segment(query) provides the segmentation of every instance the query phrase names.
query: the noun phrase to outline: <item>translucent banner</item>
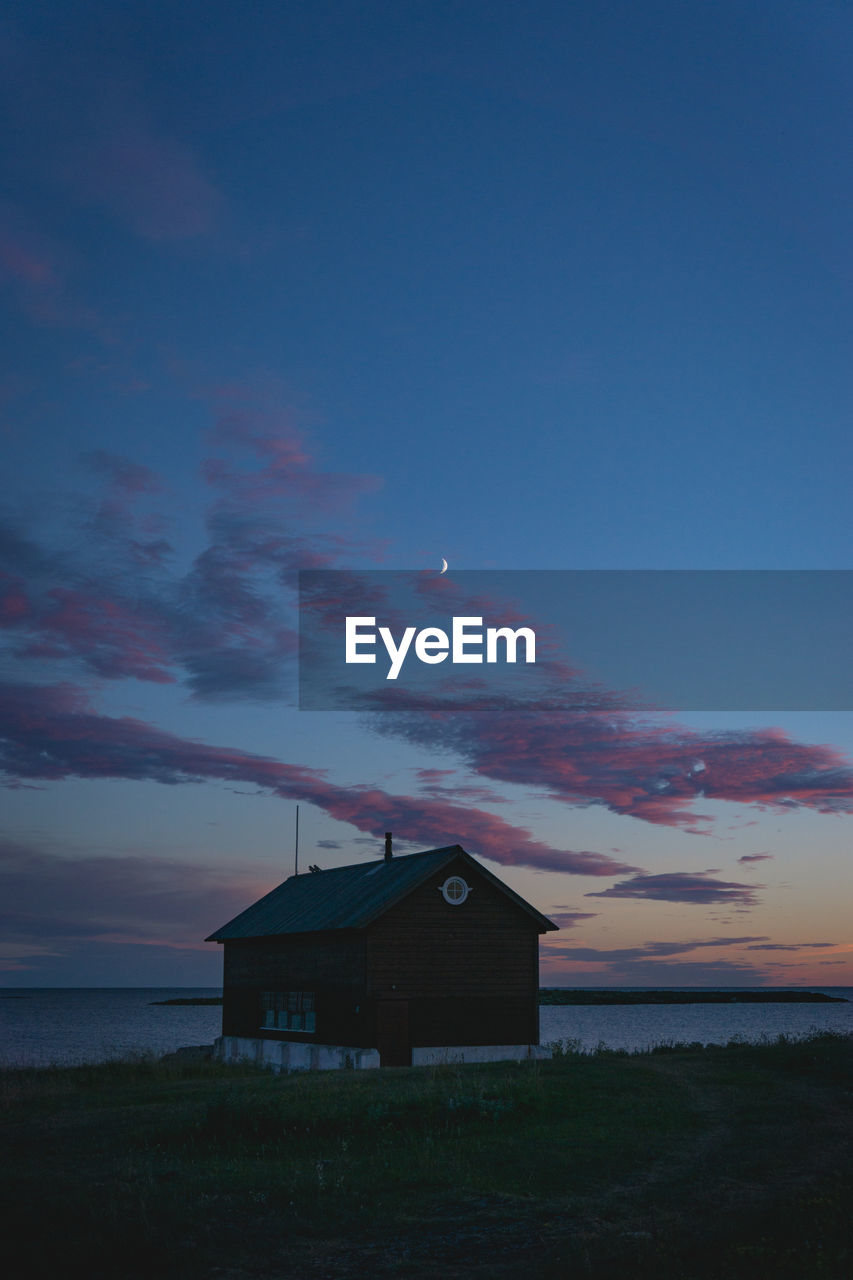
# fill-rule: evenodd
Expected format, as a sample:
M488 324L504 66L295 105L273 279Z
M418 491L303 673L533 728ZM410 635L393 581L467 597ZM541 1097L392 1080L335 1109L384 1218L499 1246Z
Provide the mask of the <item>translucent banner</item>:
M853 706L853 571L521 571L475 570L461 572L308 570L299 574L300 652L300 707L305 710L472 710L509 708L606 710L621 707L678 710L850 710Z

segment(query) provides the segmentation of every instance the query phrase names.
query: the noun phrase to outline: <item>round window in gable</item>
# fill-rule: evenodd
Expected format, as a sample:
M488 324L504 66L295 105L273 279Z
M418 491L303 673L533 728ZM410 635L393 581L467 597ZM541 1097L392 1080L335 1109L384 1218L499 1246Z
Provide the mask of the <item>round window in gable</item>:
M441 887L441 891L445 901L452 905L458 905L464 902L469 894L470 888L463 878L457 876L450 876Z

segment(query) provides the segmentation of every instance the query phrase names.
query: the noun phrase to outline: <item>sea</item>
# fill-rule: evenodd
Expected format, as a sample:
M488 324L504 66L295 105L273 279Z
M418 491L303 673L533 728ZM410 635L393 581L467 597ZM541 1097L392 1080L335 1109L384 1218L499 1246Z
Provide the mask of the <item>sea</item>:
M84 1064L137 1055L160 1055L185 1046L211 1044L221 1031L221 1005L164 1005L157 1002L178 998L216 997L222 994L218 988L133 988L0 988L0 1066L36 1066ZM853 1034L853 988L844 987L802 988L842 998L848 1003L739 1003L732 1001L719 1004L540 1006L540 1040L543 1045L567 1041L587 1051L602 1045L613 1049L644 1050L659 1044L753 1042L785 1036L802 1037L821 1030ZM737 992L761 988L703 988L736 997Z

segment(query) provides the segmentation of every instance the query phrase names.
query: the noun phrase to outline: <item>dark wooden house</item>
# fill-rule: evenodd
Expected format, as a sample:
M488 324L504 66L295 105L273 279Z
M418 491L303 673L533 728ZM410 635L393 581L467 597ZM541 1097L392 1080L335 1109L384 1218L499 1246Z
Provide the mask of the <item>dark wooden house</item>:
M333 1066L407 1065L452 1059L473 1060L532 1056L538 1043L538 940L541 933L557 927L458 845L392 858L388 837L384 859L291 877L208 937L224 945L223 1028L217 1051L226 1060L251 1058L280 1069Z

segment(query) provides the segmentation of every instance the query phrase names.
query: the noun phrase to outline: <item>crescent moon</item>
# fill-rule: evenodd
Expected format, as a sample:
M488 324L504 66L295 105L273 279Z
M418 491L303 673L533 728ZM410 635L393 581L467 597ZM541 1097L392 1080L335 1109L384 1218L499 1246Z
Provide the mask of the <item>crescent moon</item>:
M440 574L444 574L448 568L448 563L446 559L442 558L441 565Z

